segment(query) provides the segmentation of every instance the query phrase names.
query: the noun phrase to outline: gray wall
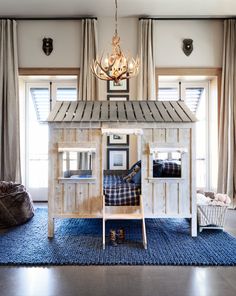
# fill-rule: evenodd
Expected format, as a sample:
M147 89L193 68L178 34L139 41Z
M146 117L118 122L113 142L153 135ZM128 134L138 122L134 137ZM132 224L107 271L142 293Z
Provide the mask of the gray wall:
M215 20L170 21L165 20L156 22L156 41L157 45L156 58L156 67L221 67L223 34L223 21ZM80 62L79 58L81 46L81 21L18 21L19 62L20 67L80 67ZM136 56L138 51L138 18L119 18L118 25L118 31L121 37L121 45L124 51L132 55ZM114 22L113 18L107 17L102 18L98 18L98 31L99 51L100 55L104 50L110 52L111 39L114 32ZM46 56L42 50L42 39L45 37L50 37L54 39L54 51L50 56ZM188 58L182 51L182 41L185 37L193 39L194 51ZM130 98L136 99L136 79L130 80ZM100 81L100 99L106 99L106 82Z

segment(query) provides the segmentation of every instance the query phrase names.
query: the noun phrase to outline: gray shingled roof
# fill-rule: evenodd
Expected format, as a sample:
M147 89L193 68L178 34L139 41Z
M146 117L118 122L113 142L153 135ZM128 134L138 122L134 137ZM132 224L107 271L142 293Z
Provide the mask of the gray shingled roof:
M64 101L62 102L57 102L48 117L48 122L195 122L196 118L184 102L180 101L140 101L71 101L73 102Z

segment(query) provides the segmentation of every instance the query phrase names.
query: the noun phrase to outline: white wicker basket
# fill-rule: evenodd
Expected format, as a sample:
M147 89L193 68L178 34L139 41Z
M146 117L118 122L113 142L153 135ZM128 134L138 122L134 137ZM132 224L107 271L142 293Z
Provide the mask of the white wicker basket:
M200 226L200 230L201 232L201 228L207 226L216 226L213 228L223 228L226 214L228 207L229 206L225 206L205 205L198 205L197 208L198 225Z

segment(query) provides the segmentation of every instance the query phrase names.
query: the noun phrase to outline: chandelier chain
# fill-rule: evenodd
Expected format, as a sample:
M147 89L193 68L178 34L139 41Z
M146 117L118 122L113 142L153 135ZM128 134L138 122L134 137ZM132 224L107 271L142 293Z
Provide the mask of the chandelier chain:
M115 8L116 6L115 13L115 33L117 36L118 32L118 11L117 13L118 9L117 0L115 0Z

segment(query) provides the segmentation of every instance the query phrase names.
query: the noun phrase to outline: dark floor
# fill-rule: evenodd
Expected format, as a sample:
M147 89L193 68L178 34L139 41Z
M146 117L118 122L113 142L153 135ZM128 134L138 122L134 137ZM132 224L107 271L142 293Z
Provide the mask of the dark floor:
M93 295L114 296L119 295L124 296L128 295L179 296L236 296L236 267L198 267L158 266L90 266L86 267L74 266L61 266L59 267L0 267L0 296L56 296ZM236 237L236 211L229 210L227 216L225 229Z

